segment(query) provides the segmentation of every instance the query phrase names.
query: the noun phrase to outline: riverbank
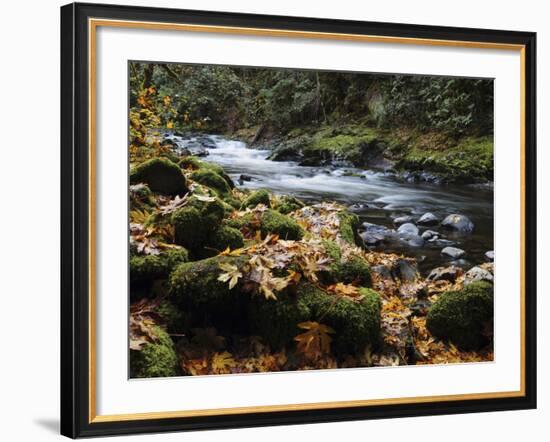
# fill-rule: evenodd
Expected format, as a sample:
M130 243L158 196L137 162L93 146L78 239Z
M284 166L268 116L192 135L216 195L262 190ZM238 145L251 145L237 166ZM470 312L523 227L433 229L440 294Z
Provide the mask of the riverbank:
M413 257L372 249L365 242L366 227L348 206L327 200L314 202L269 189L254 190L235 185L231 171L217 164L189 155L181 145L176 151L161 150L152 158L132 157L130 197L131 240L130 279L130 355L132 377L166 376L350 367L424 364L492 360L492 289L493 267L492 262L478 262L467 271L455 265L437 269L423 277ZM206 158L223 157L217 144Z
M442 132L423 133L412 129L387 130L378 128L367 121L354 123L344 122L332 124L302 126L283 134L260 127L238 130L230 135L252 146L273 150L269 158L275 161L295 161L302 165L311 166L346 165L364 169L374 169L394 172L405 179L416 182L473 184L493 182L493 140L492 135L451 137Z

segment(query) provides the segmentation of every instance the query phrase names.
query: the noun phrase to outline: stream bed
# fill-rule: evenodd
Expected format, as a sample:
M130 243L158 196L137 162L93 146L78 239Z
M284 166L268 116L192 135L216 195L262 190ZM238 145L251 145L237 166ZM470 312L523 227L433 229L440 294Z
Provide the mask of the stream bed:
M253 189L265 188L276 194L293 195L307 202L336 201L347 206L360 217L361 223L369 223L389 229L391 234L380 244L372 246L374 250L399 253L417 258L421 272L425 274L435 267L453 263L466 269L486 261L485 252L493 250L493 190L489 188L461 185L439 185L409 182L395 175L379 171L358 169L344 165L336 166L312 167L300 166L295 161L275 162L267 159L271 151L248 147L244 142L226 139L218 135L192 137L188 136L182 137L171 134L164 134L180 149L192 150L198 148L203 160L221 165L231 177L238 188ZM468 234L446 231L438 225L427 227L418 226L420 235L427 230L438 232L438 240L424 241L422 245L412 245L393 232L398 226L393 222L396 217L411 216L414 224L426 212L430 212L441 220L450 214L464 214L474 223L474 231ZM462 258L457 260L441 254L441 250L447 246L457 247L467 252Z

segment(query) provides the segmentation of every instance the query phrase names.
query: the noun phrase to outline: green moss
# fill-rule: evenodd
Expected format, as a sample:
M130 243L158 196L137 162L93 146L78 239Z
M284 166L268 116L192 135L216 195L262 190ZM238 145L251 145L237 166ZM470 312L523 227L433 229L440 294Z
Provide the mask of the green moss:
M222 225L207 239L205 247L206 251L211 255L216 255L228 247L232 250L238 249L244 247L244 240L243 236L239 230L231 227Z
M187 191L187 182L179 166L166 158L155 158L144 162L133 168L130 172L130 183L133 184L143 183L147 184L152 191L169 195L184 195Z
M303 229L297 224L295 220L272 209L268 209L260 215L250 213L240 217L226 221L229 226L239 229L247 228L253 230L260 230L263 238L269 233L274 233L279 235L281 239L296 240L301 239L304 234Z
M346 298L336 298L308 284L303 284L300 289L304 301L309 308L313 319L329 326L336 330L333 339L333 351L338 354L348 354L361 351L368 345L375 345L379 342L380 330L380 318L381 302L379 294L371 289L365 288L360 288L361 301L356 302Z
M429 311L426 324L428 329L433 335L442 339L448 339L458 347L465 350L473 350L478 349L486 343L487 339L483 334L484 327L493 320L493 285L487 282L476 282L469 285L460 291L453 291L442 294Z
M278 234L280 238L288 240L298 240L302 238L304 234L303 229L297 224L295 220L274 210L271 209L264 212L261 219L261 232L264 237L269 233L273 233Z
M340 282L347 284L353 283L358 286L365 287L370 287L372 283L371 273L369 264L363 259L359 257L353 257L343 260L340 247L333 241L323 241L323 245L327 253L332 261L329 266L329 270L319 273L324 284L334 284Z
M221 166L199 160L196 156L188 156L181 159L178 164L182 169L189 170L209 170L217 174L225 180L227 184L231 189L235 187L233 182L229 176Z
M217 280L224 271L220 267L222 263L236 265L239 269L247 261L248 257L215 256L216 257L185 263L177 266L170 276L169 285L170 297L177 307L185 311L192 312L195 318L200 318L202 324L214 323L216 327L226 327L233 330L248 323L243 316L250 299L249 295L240 293L240 284L236 285L233 289L229 289L229 283Z
M148 211L155 207L155 200L149 186L143 183L138 184L134 184L129 187L131 210L143 210Z
M261 296L254 297L250 305L249 314L253 334L263 337L264 341L270 345L274 350L292 344L293 338L302 332L299 328L297 324L311 319L311 311L304 299L291 292L277 293L277 300L267 300Z
M300 209L306 205L301 201L294 197L285 195L280 198L277 202L275 209L281 213L286 215L287 214Z
M197 157L193 156L186 156L180 160L178 164L182 169L191 170L197 170L201 168L203 163Z
M362 240L359 235L357 230L360 224L358 216L347 211L343 211L338 214L339 219L340 223L339 227L340 235L345 241L351 244L358 245L362 245Z
M274 348L292 345L295 336L303 332L298 326L299 322L316 321L332 327L334 331L332 348L336 354L347 354L363 350L367 344L377 344L379 337L381 304L379 294L369 289L363 288L359 290L363 298L359 303L343 298L337 298L308 283L300 283L296 289L277 294L277 301L267 300L260 297L255 297L250 305L250 320L253 327L252 331L260 336Z
M173 303L167 300L163 300L156 309L156 311L162 319L164 324L166 324L166 328L168 332L175 333L182 333L186 328L186 323L188 319L184 312L176 307Z
M271 207L269 194L267 190L261 189L251 193L243 202L241 206L242 209L249 208L255 208L258 204L262 204L267 207Z
M188 253L186 249L171 249L164 251L158 255L135 255L130 257L130 279L131 283L138 283L151 282L155 280L167 278L172 269L179 264L188 261Z
M417 172L429 172L444 177L447 181L468 183L484 181L493 179L494 164L493 155L493 137L470 137L462 139L459 143L454 146L441 149L415 146L410 150L406 154L396 166L401 169Z
M195 197L191 197L187 205L173 213L171 221L175 228L175 242L191 250L197 250L204 244L209 236L219 227L222 220L226 213L224 206L218 198L213 201L202 201Z
M208 187L213 190L219 195L227 195L231 190L225 179L215 172L209 169L199 169L191 174L191 178L195 181Z
M130 351L130 370L132 378L141 378L164 377L176 376L179 374L177 357L174 344L169 335L159 327L155 327L154 332L157 338L156 342L146 343L140 351Z

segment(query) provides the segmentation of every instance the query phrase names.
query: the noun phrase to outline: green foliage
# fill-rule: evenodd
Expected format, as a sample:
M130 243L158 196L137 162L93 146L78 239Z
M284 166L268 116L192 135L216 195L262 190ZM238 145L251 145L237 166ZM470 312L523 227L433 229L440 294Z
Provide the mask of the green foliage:
M269 194L267 190L261 189L251 193L243 202L241 207L242 209L249 208L255 208L258 204L262 204L267 207L271 207Z
M133 184L143 183L147 184L152 191L169 195L184 195L187 191L187 182L179 166L168 159L162 158L154 158L144 162L133 168L130 172L130 183Z
M155 342L146 343L140 351L130 351L130 369L132 378L170 377L178 375L179 371L178 364L178 360L175 349L174 343L168 334L157 325L154 329L154 333L157 338Z
M443 339L447 339L463 350L476 350L486 343L488 339L483 335L484 327L493 321L493 284L481 281L472 283L459 291L444 292L429 310L426 325L429 331L435 336Z

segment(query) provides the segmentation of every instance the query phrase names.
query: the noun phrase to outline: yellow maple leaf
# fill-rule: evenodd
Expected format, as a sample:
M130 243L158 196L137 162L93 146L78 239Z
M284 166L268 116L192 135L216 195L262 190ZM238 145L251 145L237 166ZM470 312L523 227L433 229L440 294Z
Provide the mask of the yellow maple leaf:
M298 327L306 331L293 339L297 342L297 350L301 353L308 359L313 361L319 359L324 355L330 352L330 345L333 339L328 335L336 332L331 327L312 321L306 321L308 322L299 323Z
M225 282L229 281L229 289L233 289L237 283L239 279L243 276L242 274L236 266L228 263L222 263L218 266L226 273L222 273L217 279L218 281Z

